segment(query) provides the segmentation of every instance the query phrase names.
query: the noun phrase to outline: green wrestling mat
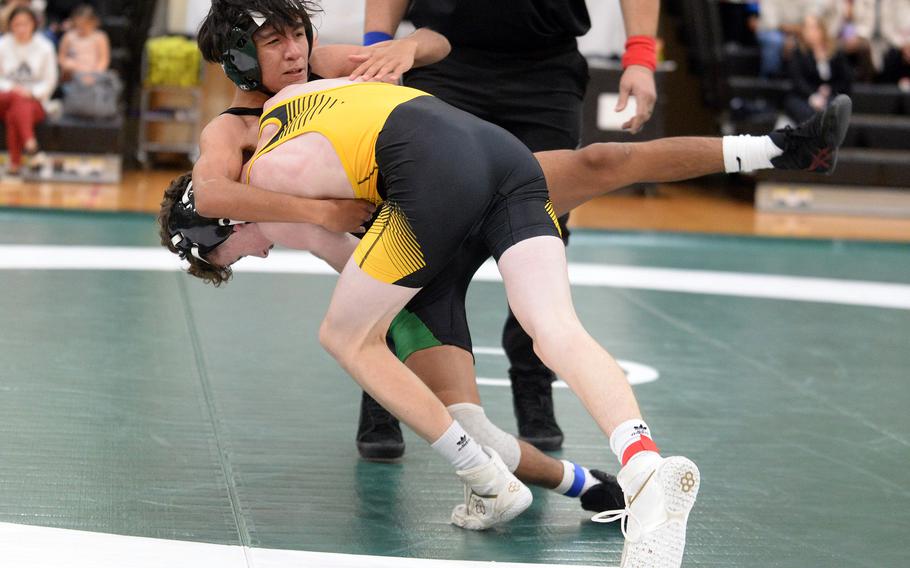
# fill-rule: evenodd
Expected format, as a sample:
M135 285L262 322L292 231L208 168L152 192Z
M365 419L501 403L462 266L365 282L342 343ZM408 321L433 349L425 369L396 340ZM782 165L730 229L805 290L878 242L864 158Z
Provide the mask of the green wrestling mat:
M249 264L224 288L215 290L173 270L174 260L159 249L151 216L0 211L0 315L0 566L470 566L460 561L617 566L623 539L618 527L593 524L575 500L537 489L531 509L505 527L481 534L456 529L447 520L462 491L448 465L409 431L405 458L398 464L362 463L353 444L360 391L317 344L316 333L335 280L310 260L291 254ZM577 311L590 332L617 358L659 374L634 388L663 453L689 455L702 469L702 489L690 520L685 566L904 566L910 514L910 245L642 234L577 232L569 251ZM469 306L484 404L492 421L514 432L510 390L496 380L506 377L506 360L498 351L505 306L502 284L484 275L470 290ZM604 438L568 389L555 389L557 415L567 436L561 457L614 472L618 468ZM314 554L299 551L454 561L440 563ZM122 539L109 534L167 540Z

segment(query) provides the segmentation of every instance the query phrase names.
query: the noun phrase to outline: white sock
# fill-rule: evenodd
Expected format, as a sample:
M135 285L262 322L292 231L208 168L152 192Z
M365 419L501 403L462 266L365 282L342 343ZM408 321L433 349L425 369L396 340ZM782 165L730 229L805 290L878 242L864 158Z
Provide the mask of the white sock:
M430 446L448 460L459 472L487 464L491 459L473 439L467 433L458 422L453 420L452 424L440 438Z
M589 489L600 482L590 474L590 470L587 468L566 460L561 460L564 468L563 478L561 482L553 491L569 497L580 497Z
M784 151L774 144L769 136L737 135L739 136L723 136L723 154L726 173L750 172L755 170L772 168L771 159L781 155Z
M628 420L617 426L610 436L610 447L620 461L621 465L625 465L633 457L638 453L645 451L658 452L658 448L654 443L648 426L640 419Z

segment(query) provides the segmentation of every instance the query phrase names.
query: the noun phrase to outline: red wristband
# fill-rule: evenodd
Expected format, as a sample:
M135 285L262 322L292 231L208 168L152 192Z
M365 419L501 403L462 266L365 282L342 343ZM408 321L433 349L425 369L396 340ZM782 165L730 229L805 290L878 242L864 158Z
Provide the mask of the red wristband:
M648 68L653 71L656 69L657 62L656 51L656 42L654 36L638 35L628 37L625 46L625 52L622 58L622 66L624 70L631 65L640 65Z

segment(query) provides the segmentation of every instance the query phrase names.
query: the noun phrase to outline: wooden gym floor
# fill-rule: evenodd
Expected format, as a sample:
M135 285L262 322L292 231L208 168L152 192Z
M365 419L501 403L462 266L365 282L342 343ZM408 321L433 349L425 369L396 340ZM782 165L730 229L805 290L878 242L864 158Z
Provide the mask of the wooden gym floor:
M612 230L655 231L784 237L874 240L910 243L910 219L894 219L757 212L750 203L735 200L720 194L719 190L695 183L659 185L656 195L647 196L613 195L594 200L573 212L572 223L575 227ZM22 183L11 185L0 180L0 206L29 208L123 212L156 212L163 189L180 171L176 170L126 171L119 185Z

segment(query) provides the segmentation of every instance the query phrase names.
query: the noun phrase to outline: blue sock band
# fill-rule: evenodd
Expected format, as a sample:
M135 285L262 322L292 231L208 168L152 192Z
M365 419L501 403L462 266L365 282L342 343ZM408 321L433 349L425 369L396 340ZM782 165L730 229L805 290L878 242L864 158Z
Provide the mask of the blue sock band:
M379 31L372 31L364 34L363 39L363 46L369 46L381 42L393 39L393 36L387 33Z
M583 468L579 464L574 464L574 480L569 490L563 495L570 497L577 497L581 492L585 484L585 473Z

